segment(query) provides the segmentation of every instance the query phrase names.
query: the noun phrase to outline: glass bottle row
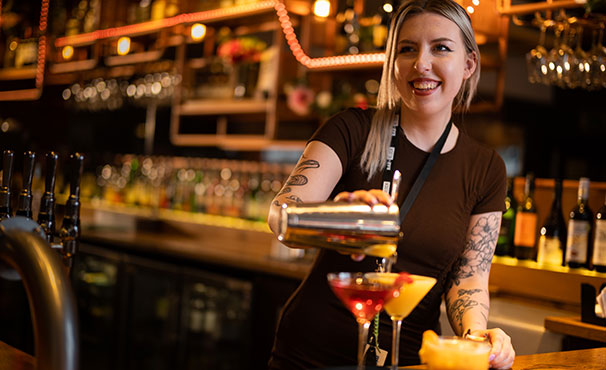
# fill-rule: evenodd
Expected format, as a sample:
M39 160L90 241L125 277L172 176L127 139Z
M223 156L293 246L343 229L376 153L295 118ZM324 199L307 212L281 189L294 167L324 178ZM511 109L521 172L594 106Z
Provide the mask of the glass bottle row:
M153 208L159 208L228 216L254 220L265 221L273 198L287 178L293 166L273 163L204 158L165 157L122 155L113 162L99 167L97 173L97 190L95 196L107 202Z
M535 260L541 265L559 265L577 268L595 269L600 272L606 272L606 201L594 215L588 204L590 179L582 177L579 181L576 205L570 210L567 223L565 222L562 209L562 180L555 179L554 195L550 211L542 222L538 218L534 196L535 183L533 175L529 173L525 180L523 201L517 204L513 194L513 181L509 182L506 203L507 209L504 214L495 254L501 256L510 256L522 260Z

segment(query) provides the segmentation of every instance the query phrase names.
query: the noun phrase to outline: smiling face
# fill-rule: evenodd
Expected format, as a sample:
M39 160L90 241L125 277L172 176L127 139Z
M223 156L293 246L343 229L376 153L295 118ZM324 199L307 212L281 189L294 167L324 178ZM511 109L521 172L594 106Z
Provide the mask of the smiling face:
M450 116L453 101L459 91L464 80L468 79L473 73L476 67L476 58L475 53L467 53L459 27L452 21L440 15L428 12L414 15L404 21L399 34L396 49L394 77L394 81L402 99L402 110L424 115L444 114Z

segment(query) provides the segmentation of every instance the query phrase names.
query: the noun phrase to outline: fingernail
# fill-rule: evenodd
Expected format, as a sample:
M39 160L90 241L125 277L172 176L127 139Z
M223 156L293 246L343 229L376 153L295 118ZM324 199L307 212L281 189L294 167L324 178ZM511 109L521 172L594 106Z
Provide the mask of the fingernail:
M491 354L489 357L489 361L495 360L493 359L496 357L495 354Z

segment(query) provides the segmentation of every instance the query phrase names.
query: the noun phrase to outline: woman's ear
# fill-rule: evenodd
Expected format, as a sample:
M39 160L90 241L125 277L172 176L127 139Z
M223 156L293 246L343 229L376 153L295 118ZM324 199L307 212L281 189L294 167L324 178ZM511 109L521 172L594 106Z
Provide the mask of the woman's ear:
M475 71L477 67L477 55L475 51L472 51L466 55L465 65L464 76L464 80L466 80L472 76Z

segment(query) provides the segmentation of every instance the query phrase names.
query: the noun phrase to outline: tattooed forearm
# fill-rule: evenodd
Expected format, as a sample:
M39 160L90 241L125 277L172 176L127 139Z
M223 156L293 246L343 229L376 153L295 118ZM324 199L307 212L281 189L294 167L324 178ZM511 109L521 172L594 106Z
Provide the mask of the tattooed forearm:
M278 197L285 194L290 193L292 190L292 188L288 186L286 186L275 196Z
M454 285L459 286L462 280L471 277L477 273L488 273L490 267L499 230L500 218L497 214L493 213L484 217L480 217L472 228L464 250L462 254L454 264L450 272L448 290Z
M292 195L285 198L288 200L289 200L293 201L297 203L302 203L303 201L299 197L295 195Z
M302 175L291 175L287 181L286 185L291 186L300 186L304 185L308 183L308 179L306 176Z
M476 307L481 307L481 314L485 321L487 321L487 314L489 309L487 305L479 301L472 298L473 295L484 292L482 289L461 289L457 291L457 297L453 299L446 297L446 304L448 316L453 326L457 328L461 333L463 329L463 317L466 312Z
M299 173L307 169L312 169L319 168L320 166L319 162L315 160L304 160L297 165L294 171L294 173Z

